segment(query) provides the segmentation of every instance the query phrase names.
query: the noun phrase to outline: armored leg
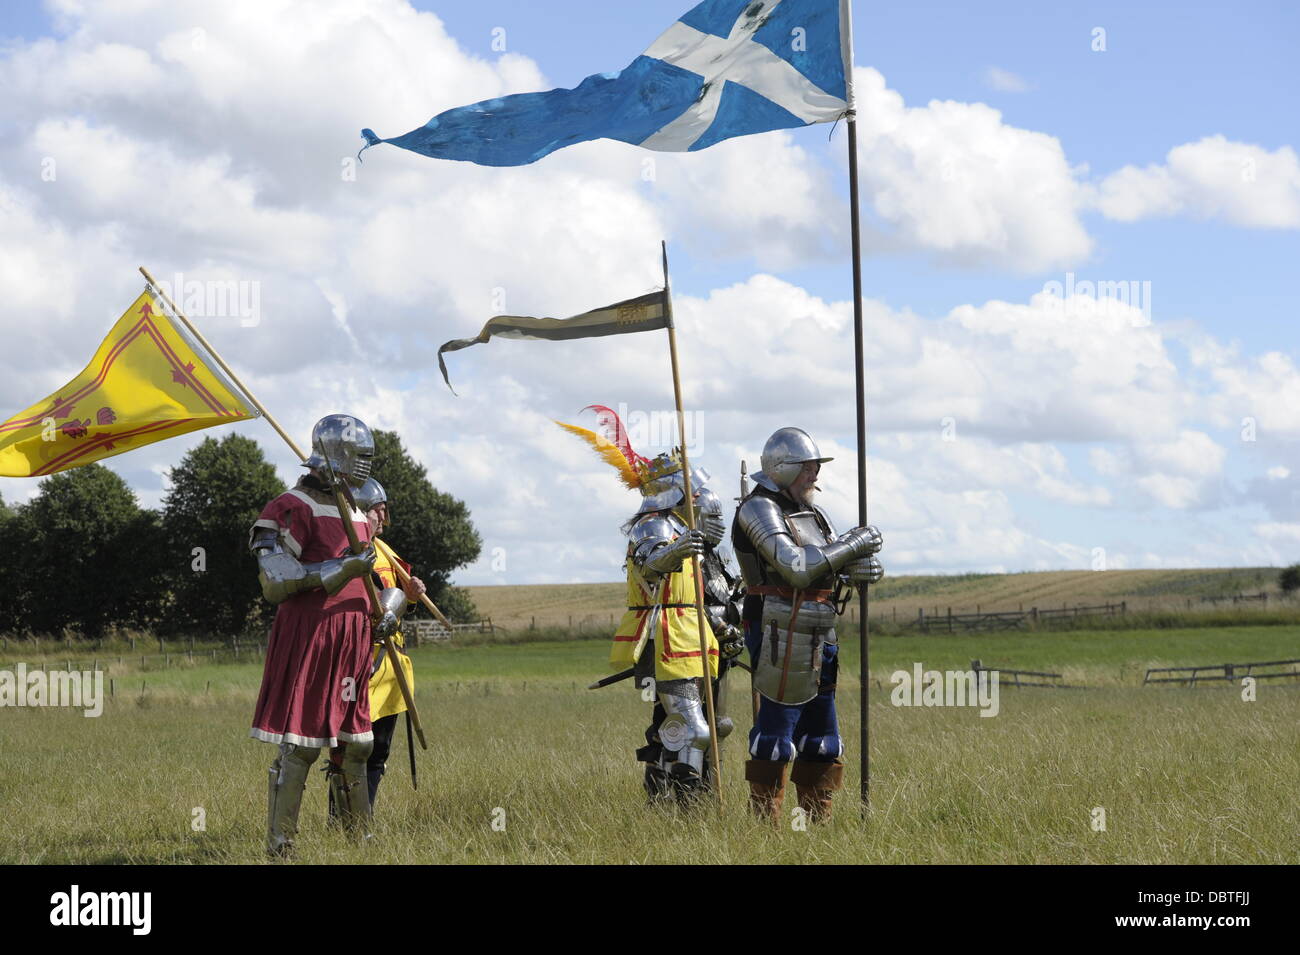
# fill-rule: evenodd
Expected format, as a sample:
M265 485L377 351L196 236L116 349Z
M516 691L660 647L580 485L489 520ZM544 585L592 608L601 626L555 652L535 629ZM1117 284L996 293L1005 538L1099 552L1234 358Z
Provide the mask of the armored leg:
M735 723L730 716L724 715L725 709L725 687L721 678L711 680L713 689L715 718L719 741L727 739L735 727Z
M778 826L781 821L781 812L785 789L785 775L786 763L780 761L752 759L746 762L745 778L750 784L751 790L749 804L751 810L757 817Z
M297 831L298 817L308 772L319 755L319 748L282 744L269 770L267 851L274 856L285 856L291 854Z
M666 716L662 703L655 701L651 723L645 732L646 745L636 750L637 761L645 763L644 786L650 803L655 804L672 797L672 792L667 770L667 758L659 737L659 730Z
M659 728L659 736L662 747L672 757L666 773L678 801L689 802L706 786L705 767L707 751L710 745L710 734L704 706L695 680L682 679L662 682L658 685L659 697L665 712L665 717Z
M832 762L815 762L804 760L795 760L791 772L791 781L796 785L799 804L813 822L826 822L831 818L833 793L842 787L843 765L838 759Z
M831 817L833 793L842 787L843 765L841 758L844 748L839 732L835 701L835 684L838 668L837 647L830 647L823 667L818 696L802 706L802 713L793 731L798 752L791 771L791 781L796 785L799 803L813 823L828 821Z
M648 754L645 759L644 784L648 799L651 804L656 804L672 798L673 791L663 752L661 747L654 747L654 754ZM642 752L652 748L646 747L638 751L639 759Z
M348 831L368 838L371 813L366 767L366 762L372 749L372 742L348 742L343 746L342 759L338 764L332 762L327 775L335 807L342 825Z
M843 741L839 733L835 694L838 671L838 647L827 647L818 696L800 707L801 713L792 731L797 751L795 759L816 762L830 762L842 756L844 752Z
M339 751L331 754L331 758L325 768L329 808L329 821L333 827L341 825L346 803L346 790L341 761L341 746Z

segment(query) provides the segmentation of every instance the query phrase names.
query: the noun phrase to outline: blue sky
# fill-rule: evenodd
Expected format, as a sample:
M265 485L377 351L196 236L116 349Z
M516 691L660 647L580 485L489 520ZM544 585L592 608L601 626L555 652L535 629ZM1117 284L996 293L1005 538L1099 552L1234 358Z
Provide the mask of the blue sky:
M878 68L911 106L937 98L985 102L1002 111L1006 122L1059 137L1070 160L1103 175L1126 164L1159 163L1172 146L1215 133L1272 149L1300 140L1300 73L1294 62L1300 39L1300 6L1281 2L1212 3L854 3L856 63ZM1300 239L1292 233L1224 229L1216 224L1153 221L1135 228L1095 218L1089 223L1099 243L1095 261L1077 270L1080 277L1151 280L1164 317L1188 318L1230 331L1250 348L1296 348L1300 332L1285 316L1296 300L1290 272L1300 255ZM687 7L673 0L627 4L486 0L474 3L415 3L439 15L468 52L490 59L495 29L504 29L507 50L532 57L557 86L574 86L589 74L622 68ZM866 262L866 294L925 311L945 310L957 303L998 296L1022 297L1050 278L976 270L936 270L914 255ZM841 294L842 262L790 272L794 280L829 295ZM1026 80L1026 92L996 91L983 77L995 65ZM824 129L815 127L799 132L799 142L815 151L826 138ZM726 267L699 274L700 285L726 280ZM1105 29L1106 51L1093 52L1093 29ZM1242 323L1241 312L1261 317Z
M1273 149L1300 139L1300 73L1294 62L1300 40L1300 6L1286 2L1060 3L998 2L854 3L857 64L875 66L911 105L934 99L983 101L999 109L1010 124L1049 132L1061 140L1071 161L1087 163L1099 175L1129 163L1159 162L1171 146L1214 133ZM1287 275L1300 250L1295 234L1238 230L1226 236L1217 224L1149 222L1138 230L1097 219L1093 227L1101 245L1093 269L1113 278L1135 276L1157 285L1162 312L1209 323L1232 311L1268 316L1258 323L1226 319L1245 345L1295 348L1299 332L1284 317L1294 297ZM482 0L457 3L420 0L411 5L438 15L468 54L495 59L496 29L504 30L507 50L532 58L556 85L573 86L589 74L621 68L687 8L684 0L650 0L632 5L574 0ZM867 261L868 294L927 310L1036 287L1034 278L978 271L944 271L941 283L922 259L895 255L880 263ZM0 23L0 36L33 39L53 33L55 23L40 0L7 0ZM832 295L841 277L837 262L795 273L798 280ZM1028 82L1026 92L995 91L983 78L991 65L1008 70ZM800 143L816 149L825 133L818 126L799 132ZM1106 51L1093 52L1093 29L1105 29Z
M49 366L8 368L0 399L21 408L85 361L65 343L96 339L131 266L144 259L200 277L243 276L263 283L270 319L249 334L216 329L229 359L253 374L299 431L345 395L381 426L399 428L442 487L469 500L490 547L524 555L547 552L528 524L541 507L547 525L580 525L556 568L524 558L503 574L480 562L465 582L616 578L619 491L546 423L591 402L660 407L666 390L632 345L572 347L586 378L564 374L562 359L505 343L455 356L462 397L452 402L430 364L431 348L481 325L491 288L509 288L513 309L578 310L653 280L641 248L668 236L688 358L720 376L694 383L711 436L706 463L727 475L778 425L799 422L838 447L845 466L826 504L842 523L851 518L851 397L807 376L843 374L849 292L844 128L824 125L735 141L681 158L658 153L659 180L636 181L643 150L610 142L571 147L523 169L489 170L374 149L352 185L335 182L362 125L396 136L444 109L504 93L567 85L626 65L687 9L686 2L414 2L436 18L409 19L402 0L374 4L104 4L70 14L59 32L44 5L18 0L0 11L0 87L12 95L1 109L0 192L17 211L0 243L50 251L27 280L74 289L38 344ZM1101 546L1115 567L1289 562L1299 555L1300 388L1293 266L1300 258L1298 8L1288 3L854 3L868 247L863 268L871 359L873 507L898 570L944 571L1085 566ZM1070 273L1078 280L1150 282L1153 330L1053 320L1035 296ZM112 461L150 505L165 492L165 470L197 436ZM380 361L365 372L333 364L329 352L370 332ZM52 187L33 183L29 170L48 154L75 172ZM287 478L293 464L256 423L240 427L264 442ZM304 348L300 369L280 368L266 356ZM961 186L935 177L936 162L955 160ZM960 440L940 442L940 418L952 414ZM32 493L28 485L0 479L7 501ZM1258 188L1240 182L1245 163L1258 168ZM1258 434L1242 441L1244 418L1258 419Z
M858 64L877 67L910 105L935 99L985 102L1001 111L1007 123L1056 135L1072 163L1086 163L1097 176L1129 164L1159 163L1172 146L1216 133L1271 149L1298 141L1300 80L1294 57L1300 37L1300 7L1284 3L1084 3L933 3L855 4L855 56ZM1076 268L1077 278L1149 280L1157 320L1191 320L1251 350L1297 350L1300 324L1293 321L1300 242L1295 231L1234 229L1213 222L1161 221L1113 223L1096 214L1087 221L1098 245L1094 258ZM618 67L680 13L681 3L543 5L501 2L464 5L429 4L473 52L476 36L488 56L494 29L504 28L509 49L534 57L557 85L573 85L590 73ZM960 303L995 298L1022 300L1051 279L1064 280L1060 270L1025 275L996 269L941 269L920 255L900 253L865 262L866 295L923 312L940 313ZM841 296L848 277L846 260L788 270L786 277L824 296ZM1117 515L1080 507L1067 520L1077 527L1111 524L1116 535L1137 519L1147 534L1167 534L1168 515ZM728 281L740 262L690 272L677 283L700 290ZM1017 512L1045 531L1063 520L1058 507L1022 501ZM990 66L1007 70L1026 82L1024 91L995 90L986 79ZM826 148L824 129L814 127L798 133L800 143L817 152L843 148L841 140ZM1258 464L1247 456L1227 463L1227 475L1240 479ZM1215 521L1229 534L1241 514L1235 507ZM1086 469L1086 455L1080 448L1062 447L1073 463ZM1105 49L1097 51L1099 27Z

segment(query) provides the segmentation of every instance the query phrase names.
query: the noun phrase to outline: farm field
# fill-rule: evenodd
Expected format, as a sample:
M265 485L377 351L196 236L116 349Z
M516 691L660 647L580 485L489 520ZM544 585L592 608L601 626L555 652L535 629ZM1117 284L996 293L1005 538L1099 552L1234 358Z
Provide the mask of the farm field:
M1266 592L1275 605L1281 596L1277 587L1278 568L1246 568L1090 571L1051 571L1004 574L926 575L889 576L871 588L871 616L906 621L923 609L927 613L985 611L1127 601L1129 611L1198 609L1212 606L1203 598L1229 598L1236 594ZM481 615L508 629L555 626L595 630L607 626L623 612L626 584L620 583L487 586L467 587Z
M1143 668L1300 657L1300 626L873 638L870 689L873 803L865 819L856 811L858 708L855 649L846 645L839 702L849 768L833 822L807 831L761 827L744 813L744 735L750 724L745 674L735 672L728 705L738 731L723 744L725 812L646 808L633 755L650 708L628 684L590 692L584 686L604 672L605 640L423 647L415 651L417 693L431 747L420 759L420 791L411 788L401 730L376 812L377 843L361 849L325 827L324 777L313 774L304 802L299 858L304 863L834 862L963 863L1296 863L1300 753L1295 744L1300 685L1290 680L1261 685L1255 702L1244 702L1238 687L1140 687ZM0 811L20 823L0 830L0 863L261 863L266 773L274 749L246 738L261 662L197 663L140 671L130 659L109 669L117 693L96 720L73 710L0 708ZM920 663L931 669L965 668L974 656L991 665L1060 671L1089 690L1002 689L999 716L984 719L972 708L899 708L890 704L889 673ZM0 668L39 661L12 642L0 656ZM1106 811L1104 833L1089 825L1098 807ZM191 827L201 808L204 831Z

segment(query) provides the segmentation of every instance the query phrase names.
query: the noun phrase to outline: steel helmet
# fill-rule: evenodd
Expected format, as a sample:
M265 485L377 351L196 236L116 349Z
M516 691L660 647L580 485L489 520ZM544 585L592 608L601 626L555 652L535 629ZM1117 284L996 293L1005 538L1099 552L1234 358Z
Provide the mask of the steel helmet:
M304 466L330 472L345 479L354 488L360 488L369 477L375 449L374 438L368 426L357 417L341 414L333 414L320 419L314 427L312 437L312 454Z
M762 470L753 475L754 481L770 490L780 491L789 487L798 476L804 463L811 462L825 463L834 459L822 456L813 439L804 430L793 427L784 427L773 433L764 446L760 461Z

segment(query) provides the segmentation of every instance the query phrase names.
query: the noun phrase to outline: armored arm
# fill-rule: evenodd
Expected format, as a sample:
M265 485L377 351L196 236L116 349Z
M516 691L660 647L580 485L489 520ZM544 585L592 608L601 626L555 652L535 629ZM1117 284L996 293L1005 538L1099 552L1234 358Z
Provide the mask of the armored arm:
M375 635L378 639L382 640L395 633L399 628L401 619L407 608L408 599L403 589L394 587L382 590L379 594L379 603L382 610L382 615L379 621L375 625Z
M251 537L250 548L257 559L259 567L259 578L264 596L271 603L278 604L296 593L320 586L329 594L337 593L350 580L370 572L376 556L372 546L362 553L305 565L283 548L278 529L259 525L254 527Z
M806 589L827 575L835 573L855 558L868 556L878 550L881 544L880 533L871 527L856 528L829 544L822 546L797 544L793 538L777 503L767 498L755 496L748 499L738 511L736 521L759 554L792 588Z
M730 575L718 551L708 551L702 563L705 595L705 613L725 659L731 659L739 655L744 649L740 606L744 591L743 586Z
M629 532L632 545L632 558L647 580L655 581L679 569L686 558L703 554L705 542L701 531L685 529L685 525L666 515L656 514L641 518Z

